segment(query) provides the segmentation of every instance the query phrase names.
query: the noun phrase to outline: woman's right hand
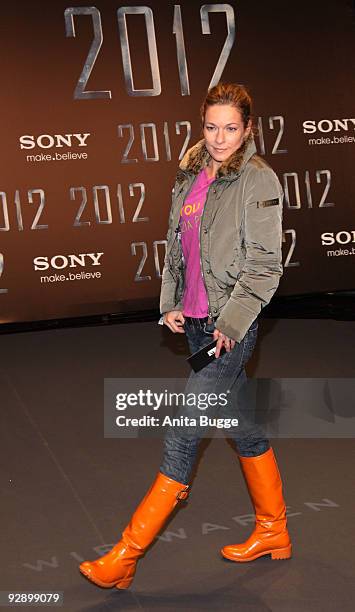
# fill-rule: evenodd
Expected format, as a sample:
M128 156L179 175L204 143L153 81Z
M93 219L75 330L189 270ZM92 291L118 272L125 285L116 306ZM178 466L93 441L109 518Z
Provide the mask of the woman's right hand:
M182 311L178 310L174 310L164 313L163 318L163 323L168 326L170 330L174 333L185 333L183 327L185 320Z

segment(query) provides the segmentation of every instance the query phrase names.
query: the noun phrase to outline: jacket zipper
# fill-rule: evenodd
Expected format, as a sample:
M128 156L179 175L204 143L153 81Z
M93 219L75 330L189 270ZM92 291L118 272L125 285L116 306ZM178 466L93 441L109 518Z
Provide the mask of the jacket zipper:
M185 260L183 254L181 238L180 217L180 213L179 215L179 219L178 226L175 228L174 233L175 231L175 236L174 243L176 238L177 239L179 244L179 247L182 261L183 271L185 267ZM194 181L192 181L192 183L184 196L183 200L184 202L186 198L189 194L192 189ZM178 198L182 192L184 188L182 185L176 197ZM182 300L183 295L182 293L181 298ZM174 246L172 245L171 249Z
M207 296L208 302L208 311L209 323L212 323L213 318L212 315L210 304L208 291L205 280L202 263L201 250L201 231L203 219L207 202L210 190L213 184L212 182L207 192L206 200L204 206L200 221L199 234L199 245L200 263L201 273L205 288ZM215 186L214 188L213 187L215 193Z

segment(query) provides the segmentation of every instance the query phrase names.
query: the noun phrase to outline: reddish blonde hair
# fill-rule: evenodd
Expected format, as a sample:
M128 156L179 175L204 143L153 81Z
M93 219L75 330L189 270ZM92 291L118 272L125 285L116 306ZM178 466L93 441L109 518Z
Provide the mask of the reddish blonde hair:
M242 85L231 83L219 83L208 91L200 109L202 124L203 127L206 111L209 106L218 105L230 105L235 107L241 114L244 127L245 129L250 119L252 125L252 131L254 132L252 109L252 99L246 88Z

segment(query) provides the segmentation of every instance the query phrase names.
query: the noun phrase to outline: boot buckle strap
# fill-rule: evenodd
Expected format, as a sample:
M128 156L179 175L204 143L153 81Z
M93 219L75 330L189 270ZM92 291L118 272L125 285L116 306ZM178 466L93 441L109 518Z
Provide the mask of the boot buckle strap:
M180 501L181 500L186 500L188 496L188 492L189 486L187 485L186 487L177 493L176 498L176 499Z

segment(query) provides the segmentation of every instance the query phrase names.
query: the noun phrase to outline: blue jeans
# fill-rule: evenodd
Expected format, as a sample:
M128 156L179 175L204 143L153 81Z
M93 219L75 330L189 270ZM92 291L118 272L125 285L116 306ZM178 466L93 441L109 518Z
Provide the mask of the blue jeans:
M247 378L244 368L255 347L258 329L258 322L256 318L240 343L236 342L235 347L229 352L225 353L197 373L192 372L187 382L185 393L192 391L197 394L200 389L207 393L219 394L225 392L229 393L229 407L227 411L219 406L214 409L217 417L234 416L238 418L239 426L229 436L240 456L251 457L261 455L270 448L269 440L265 438L260 426L255 421L255 414L248 408L247 393ZM167 476L184 484L189 484L192 470L195 463L198 449L202 436L197 435L183 435L172 427L165 437L164 442L164 452L160 471ZM191 353L195 352L212 341L214 337L206 331L206 321L202 319L193 319L187 318L184 327ZM192 410L185 406L180 414L192 415ZM211 331L210 325L207 330Z

